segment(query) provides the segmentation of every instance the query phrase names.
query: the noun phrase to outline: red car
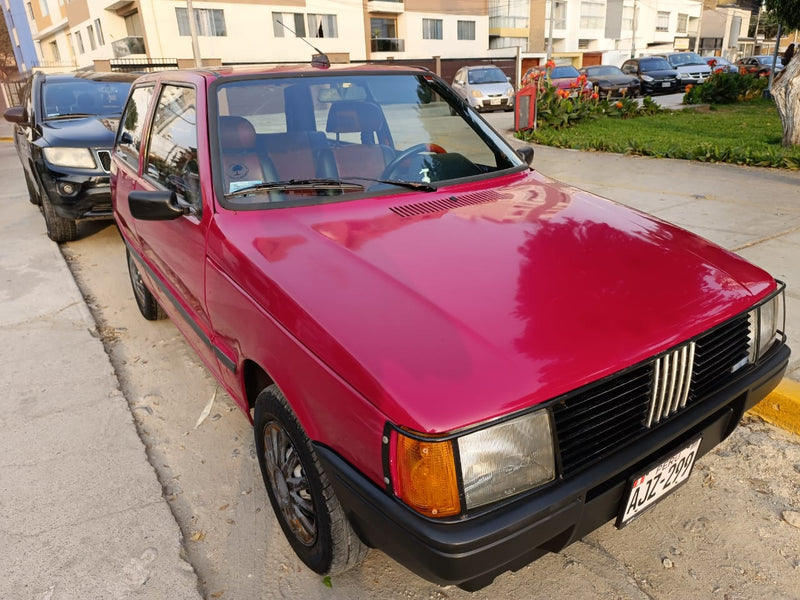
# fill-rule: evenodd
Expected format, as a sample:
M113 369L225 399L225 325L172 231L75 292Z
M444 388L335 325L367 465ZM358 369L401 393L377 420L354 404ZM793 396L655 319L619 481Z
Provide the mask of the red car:
M318 574L336 573L358 564L369 547L379 548L426 579L476 590L499 574L561 549L611 519L625 526L688 479L695 461L729 435L744 412L778 384L790 357L784 334L783 285L744 259L665 222L549 179L530 168L531 150L516 152L441 80L425 69L366 65L324 69L304 65L257 70L168 71L141 76L134 84L118 130L112 169L114 215L126 245L134 298L146 319L168 315L253 424L261 472L276 516L297 555Z
M579 72L574 66L568 65L544 67L533 67L527 70L523 78L523 82L531 81L535 77L544 77L552 85L561 90L566 90L572 98L581 94L588 95L592 93L594 86L592 82L587 80L587 76Z

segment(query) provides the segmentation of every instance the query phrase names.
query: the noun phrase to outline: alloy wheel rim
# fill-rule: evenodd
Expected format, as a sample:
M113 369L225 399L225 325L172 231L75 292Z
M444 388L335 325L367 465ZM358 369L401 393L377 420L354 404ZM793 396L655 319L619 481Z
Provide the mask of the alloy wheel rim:
M263 434L265 469L269 484L284 521L290 528L296 539L306 546L312 546L317 538L317 519L311 492L311 487L304 468L296 449L283 427L276 421L270 421L264 427Z

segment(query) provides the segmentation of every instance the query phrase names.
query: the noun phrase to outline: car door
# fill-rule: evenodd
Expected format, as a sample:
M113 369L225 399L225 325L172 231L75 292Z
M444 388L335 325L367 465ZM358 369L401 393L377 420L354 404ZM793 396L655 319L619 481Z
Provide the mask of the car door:
M464 87L464 82L466 70L462 68L458 70L454 77L452 87L460 97L465 97L466 93Z
M198 155L199 123L206 123L205 111L198 111L197 90L193 84L167 82L160 85L149 123L149 132L145 140L147 148L142 159L141 175L136 186L143 191L173 191L179 203L187 208L186 214L167 221L135 220L135 226L145 267L152 270L164 308L214 374L219 374L219 366L212 345L213 335L205 303L206 234L213 214L210 198L204 198L200 183L201 171L208 172L208 152ZM201 140L208 138L204 127Z
M35 113L34 109L33 94L34 85L39 83L39 76L28 80L21 93L20 98L20 104L24 108L27 118L25 123L14 123L14 143L25 172L26 179L33 184L37 181L33 167L31 145L34 139L34 133L38 117Z

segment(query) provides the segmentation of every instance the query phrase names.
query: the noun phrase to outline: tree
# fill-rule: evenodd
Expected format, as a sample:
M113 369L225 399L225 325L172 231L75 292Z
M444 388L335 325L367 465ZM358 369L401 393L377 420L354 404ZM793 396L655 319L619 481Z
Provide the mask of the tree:
M13 49L5 20L4 18L0 24L0 79L5 75L6 67L15 66L15 62L14 58Z
M784 146L800 145L800 56L795 56L784 68L783 72L774 80L771 92L779 113L783 128L783 137L782 142ZM769 12L778 18L785 31L790 31L800 29L800 0L766 0L765 7Z

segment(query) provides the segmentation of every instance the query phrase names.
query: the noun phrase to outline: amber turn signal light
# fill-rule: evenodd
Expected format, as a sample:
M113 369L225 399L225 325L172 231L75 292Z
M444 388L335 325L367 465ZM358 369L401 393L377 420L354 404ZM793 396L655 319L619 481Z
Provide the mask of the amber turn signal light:
M442 517L460 514L461 509L452 441L431 441L414 439L396 432L395 479L394 486L396 495L413 509L427 517Z

